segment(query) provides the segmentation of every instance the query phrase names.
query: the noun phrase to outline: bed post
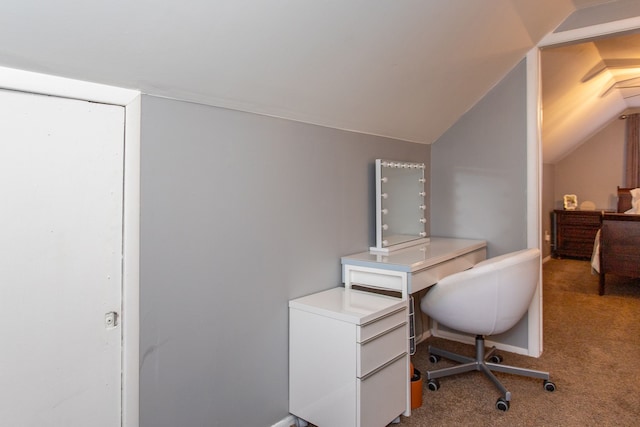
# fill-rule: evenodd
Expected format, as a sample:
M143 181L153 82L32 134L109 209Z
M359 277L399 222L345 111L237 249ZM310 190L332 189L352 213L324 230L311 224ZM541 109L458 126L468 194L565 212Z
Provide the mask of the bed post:
M604 295L605 285L605 275L601 267L601 270L599 274L599 294L600 296Z

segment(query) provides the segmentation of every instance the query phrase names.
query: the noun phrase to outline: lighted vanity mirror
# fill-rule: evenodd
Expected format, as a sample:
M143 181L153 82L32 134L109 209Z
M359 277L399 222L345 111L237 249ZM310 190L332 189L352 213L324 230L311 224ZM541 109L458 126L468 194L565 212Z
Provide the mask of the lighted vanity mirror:
M376 192L376 246L369 249L373 253L386 253L398 249L428 241L426 234L426 224L425 179L424 172L426 166L422 163L417 163L377 159L375 166Z

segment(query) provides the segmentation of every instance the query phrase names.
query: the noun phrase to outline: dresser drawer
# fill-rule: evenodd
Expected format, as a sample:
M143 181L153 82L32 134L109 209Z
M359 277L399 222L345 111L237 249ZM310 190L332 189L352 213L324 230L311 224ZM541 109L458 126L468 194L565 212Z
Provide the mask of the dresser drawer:
M357 345L356 355L357 361L356 370L356 374L358 378L364 377L386 363L402 354L407 352L408 341L407 324L405 320L405 322L382 334L374 337Z
M556 256L564 256L586 258L591 257L595 238L597 232L600 227L602 214L600 211L574 211L554 210L555 221L554 254Z
M357 331L357 342L360 343L366 342L374 337L382 334L386 331L394 328L402 324L407 322L407 308L405 307L359 327Z
M577 212L573 211L575 212L569 214L567 213L561 215L561 222L563 225L578 226L590 226L599 227L601 220L601 214L598 212Z

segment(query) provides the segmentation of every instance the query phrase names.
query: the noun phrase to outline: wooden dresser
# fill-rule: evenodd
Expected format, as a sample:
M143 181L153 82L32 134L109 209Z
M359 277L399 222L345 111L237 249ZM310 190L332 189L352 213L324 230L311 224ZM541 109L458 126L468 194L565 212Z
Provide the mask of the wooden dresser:
M593 251L595 237L602 223L602 211L560 210L554 210L552 214L552 222L554 229L554 240L553 255L559 258L563 257L590 258Z

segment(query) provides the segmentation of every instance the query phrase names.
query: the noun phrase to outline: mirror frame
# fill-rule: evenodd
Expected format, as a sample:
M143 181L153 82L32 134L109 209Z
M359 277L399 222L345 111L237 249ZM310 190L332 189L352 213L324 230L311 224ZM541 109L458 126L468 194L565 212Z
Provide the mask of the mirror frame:
M425 164L412 162L387 160L383 159L376 159L375 164L376 204L375 208L376 218L376 246L370 248L370 253L379 253L386 254L393 251L407 247L430 242L425 230L427 221L426 216L426 203L425 199L426 195L424 188L426 181L424 174L425 168ZM388 181L388 177L386 177L384 172L386 168L390 168L400 170L405 170L409 173L415 175L419 185L418 192L415 196L418 201L416 206L401 206L397 209L406 209L410 210L415 209L418 213L421 209L423 214L415 219L419 225L415 228L418 230L416 234L401 234L402 237L390 240L387 232L388 226L385 220L385 216L389 214L389 208L385 206L385 200L389 199L388 188L384 188ZM400 197L396 199L404 200L408 197ZM413 191L408 188L408 192ZM408 198L413 197L409 194Z

